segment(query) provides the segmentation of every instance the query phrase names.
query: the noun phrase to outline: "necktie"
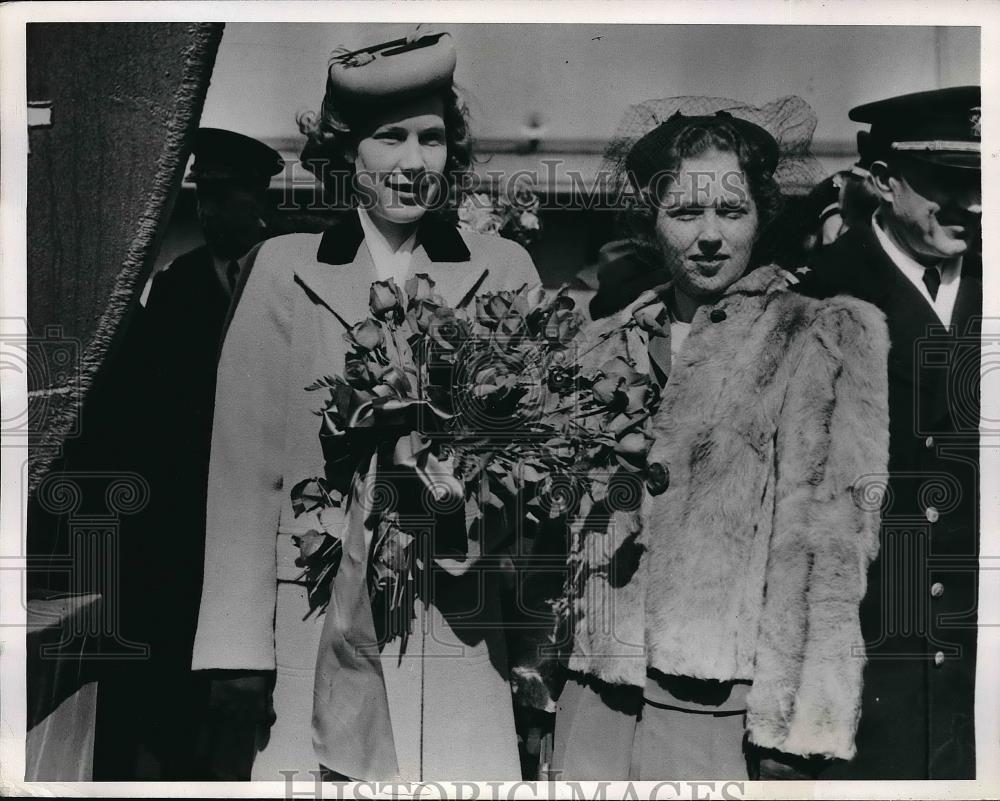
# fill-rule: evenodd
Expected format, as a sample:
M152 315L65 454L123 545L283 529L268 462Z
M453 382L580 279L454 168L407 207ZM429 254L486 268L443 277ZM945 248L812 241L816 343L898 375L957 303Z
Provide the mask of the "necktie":
M226 276L230 292L234 292L239 274L239 266L238 261L233 260L227 265Z
M941 276L937 267L926 267L922 279L933 301L935 300L941 283Z

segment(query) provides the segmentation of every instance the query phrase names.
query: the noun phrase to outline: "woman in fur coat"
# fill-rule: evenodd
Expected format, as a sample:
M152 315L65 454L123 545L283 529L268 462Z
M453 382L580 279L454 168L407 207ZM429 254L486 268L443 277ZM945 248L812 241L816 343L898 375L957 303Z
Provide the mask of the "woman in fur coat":
M775 266L758 266L761 235L777 214L781 196L773 177L779 151L773 136L754 124L722 112L712 116L673 116L638 141L625 159L629 178L645 200L645 216L671 280L594 326L597 338L634 317L640 328L608 338L594 355L598 362L626 353L663 385L650 461L667 467L669 486L633 510L593 510L571 536L569 603L572 635L569 676L557 704L553 769L558 778L729 779L806 775L825 758L851 759L858 716L864 651L858 615L868 565L875 555L882 482L887 465L887 336L883 317L872 305L842 296L822 303L788 291L793 277Z

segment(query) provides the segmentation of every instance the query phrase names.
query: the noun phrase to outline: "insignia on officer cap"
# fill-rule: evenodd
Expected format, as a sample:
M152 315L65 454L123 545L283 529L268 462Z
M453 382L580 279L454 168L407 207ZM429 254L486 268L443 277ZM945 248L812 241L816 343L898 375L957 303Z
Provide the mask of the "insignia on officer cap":
M871 123L870 132L864 137L859 136L859 147L863 161L868 163L894 156L904 156L944 166L979 170L981 162L981 88L977 86L961 86L903 95L858 106L848 113L852 121Z
M419 28L410 36L389 41L352 51L336 50L330 59L328 90L336 99L350 103L361 104L378 102L424 93L451 86L457 58L450 34L439 31L423 31Z
M285 161L277 151L253 138L228 130L212 128L200 128L196 133L194 147L194 161L187 179L195 182L211 180L245 182L267 186L272 176L282 171Z

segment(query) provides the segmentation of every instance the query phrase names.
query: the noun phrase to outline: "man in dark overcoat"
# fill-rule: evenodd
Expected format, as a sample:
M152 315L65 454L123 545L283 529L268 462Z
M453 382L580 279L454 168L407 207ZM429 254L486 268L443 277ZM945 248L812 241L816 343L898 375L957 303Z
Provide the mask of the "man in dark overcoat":
M863 705L854 760L830 766L822 778L879 779L974 779L976 772L974 717L976 667L979 515L979 420L980 336L982 311L980 145L980 87L967 86L896 97L851 109L851 120L872 124L869 134L858 138L880 202L869 229L857 226L820 253L802 277L800 290L819 297L847 293L875 304L885 313L889 328L890 473L886 493L857 499L862 503L882 502L881 552L869 572L867 594L861 612L866 644Z
M129 466L146 479L150 489L149 504L123 534L121 546L122 582L118 595L125 635L150 647L148 660L123 664L110 672L100 691L96 778L187 780L211 778L207 743L218 749L218 733L205 731L208 686L203 676L190 670L203 570L207 482L218 351L242 256L265 236L266 189L285 163L278 152L251 137L220 129L202 128L196 134L190 179L196 186L198 218L206 243L176 258L153 279L148 298L128 331L117 382L130 411L119 432Z

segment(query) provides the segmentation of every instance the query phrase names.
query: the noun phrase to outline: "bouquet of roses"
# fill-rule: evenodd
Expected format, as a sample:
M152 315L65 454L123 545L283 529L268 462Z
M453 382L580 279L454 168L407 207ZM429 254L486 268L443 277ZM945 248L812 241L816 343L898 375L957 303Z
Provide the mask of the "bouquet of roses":
M495 193L495 197L483 192L471 192L465 195L458 209L458 224L460 228L486 234L497 234L527 246L536 240L542 231L539 214L540 202L527 178L516 182L508 191L500 190Z
M346 508L359 481L379 481L396 491L365 493L372 500L367 522L374 533L368 575L371 598L399 620L398 634L407 634L416 573L425 568L419 533L407 520L406 501L421 493L424 515L454 515L462 542L448 556L434 556L438 566L459 574L482 554L484 537L477 528L489 514L502 512L520 494L533 521L574 515L584 498L603 499L619 482L646 483L653 492L665 481L665 468L645 463L651 445L650 418L659 400L658 386L624 353L589 367L587 358L613 331L588 344L581 332L583 318L564 289L554 293L528 287L479 295L471 309L451 309L437 293L433 279L421 273L399 288L392 280L372 284L369 316L344 333L350 348L340 374L319 379L307 389L326 392L320 434L326 474L300 481L291 491L295 514ZM330 532L313 532L298 539L313 608L325 606L343 546ZM634 318L622 328L640 325Z

